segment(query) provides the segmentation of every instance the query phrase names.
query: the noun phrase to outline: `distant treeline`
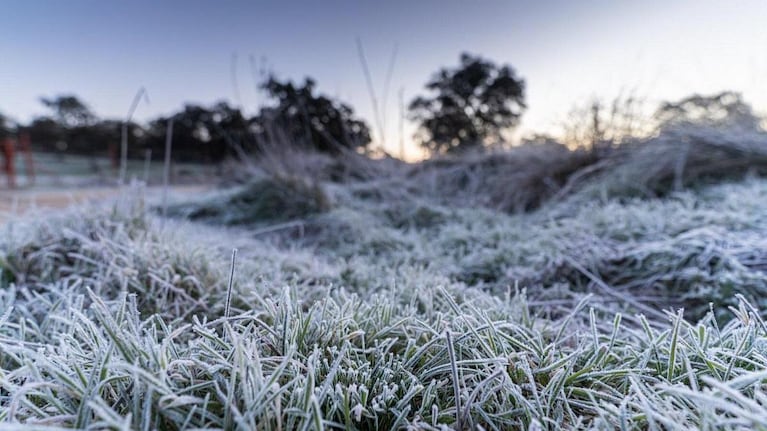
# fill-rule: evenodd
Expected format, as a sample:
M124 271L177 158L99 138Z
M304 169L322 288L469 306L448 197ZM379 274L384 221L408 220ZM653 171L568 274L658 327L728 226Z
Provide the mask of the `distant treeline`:
M29 124L4 127L6 133L15 133L15 129L28 131L37 150L93 155L108 155L116 161L125 133L128 143L128 158L143 158L150 149L154 158L162 157L168 120L174 120L173 151L175 160L217 162L230 155L251 154L278 146L304 147L324 153L337 154L346 150L358 151L368 149L371 143L370 127L357 117L350 106L326 96L315 94L315 82L308 78L301 84L278 80L272 74L261 85L268 98L267 106L260 109L257 115L247 118L240 109L221 101L211 106L187 105L180 111L167 117L158 117L144 124L116 119L100 119L78 96L65 94L40 101L51 110L50 115L36 118ZM502 141L501 131L517 126L526 106L524 100L525 84L509 65L500 66L476 56L462 54L458 68L440 70L427 82L426 88L430 95L417 97L409 104L409 118L421 124L415 139L424 147L435 154L483 147ZM382 129L382 118L375 118L377 128ZM3 121L0 115L0 134Z
M268 100L255 116L248 117L239 109L223 101L207 106L188 104L172 115L153 119L144 124L117 119L100 119L86 104L74 95L62 95L41 101L50 111L49 115L40 117L25 125L13 124L0 114L0 135L28 132L35 150L110 157L116 165L123 141L127 141L128 158L144 158L150 151L153 159L163 158L168 122L173 121L173 159L216 164L229 156L255 155L288 146L292 149L307 149L333 155L348 152L370 152L371 128L348 105L315 92L315 80L307 78L300 84L280 80L271 75L260 85ZM518 126L527 107L525 100L526 83L510 65L499 65L476 56L462 54L458 68L442 68L426 82L427 95L415 97L408 106L408 117L419 125L414 140L432 154L457 154L508 144L503 134ZM661 104L650 121L643 124L635 98L617 100L610 104L594 101L574 115L564 129L566 135L555 140L571 148L587 148L599 153L638 136L689 124L762 131L762 120L738 93L724 92L710 96L694 95L678 101ZM550 142L556 139L548 136L534 136L530 142ZM382 130L382 119L376 114L376 127ZM377 99L373 95L372 100L378 113Z
M219 162L228 156L263 151L271 146L286 142L330 153L367 147L371 140L368 126L356 118L350 106L314 93L315 82L309 79L299 86L289 82L281 82L271 76L262 86L274 103L261 109L257 115L248 118L239 109L222 102L207 106L189 104L177 113L152 119L146 124L99 118L86 104L74 95L61 95L50 99L44 98L40 101L51 110L51 114L36 118L28 124L13 124L0 115L0 135L14 135L23 131L30 134L33 150L108 157L117 161L124 132L127 138L129 158L144 158L151 149L152 158L159 159L163 157L168 121L173 119L173 156L175 160L211 163Z

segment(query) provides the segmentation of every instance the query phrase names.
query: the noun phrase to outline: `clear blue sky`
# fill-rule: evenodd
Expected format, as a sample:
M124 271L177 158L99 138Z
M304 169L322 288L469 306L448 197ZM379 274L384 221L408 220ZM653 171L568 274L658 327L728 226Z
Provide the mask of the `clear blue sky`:
M437 68L456 64L460 52L467 51L513 66L527 82L529 110L523 118L522 133L553 131L574 105L582 104L590 97L609 99L629 89L650 102L679 98L694 92L709 93L729 89L740 91L758 110L767 111L767 1L659 0L631 1L584 0L512 1L481 0L383 1L187 1L5 0L0 3L0 111L23 121L45 112L38 98L63 93L76 93L101 117L123 118L138 87L145 86L150 94L150 105L140 105L135 118L142 120L179 109L185 101L207 104L223 98L253 114L260 101L250 70L249 57L265 58L269 67L282 78L301 79L308 74L316 79L320 91L348 102L373 125L372 112L355 46L355 37L362 39L380 100L388 63L395 42L399 49L386 108L388 148L395 149L398 138L397 90L404 88L406 101L413 97ZM236 53L239 98L232 87L231 64ZM409 141L412 125L405 131Z

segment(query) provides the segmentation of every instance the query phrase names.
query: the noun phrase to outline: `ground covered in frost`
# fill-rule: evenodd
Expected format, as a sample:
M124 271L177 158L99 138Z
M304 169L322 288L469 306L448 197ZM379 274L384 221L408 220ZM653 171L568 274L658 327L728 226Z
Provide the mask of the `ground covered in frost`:
M264 186L263 180L170 209L171 214L188 218L162 220L136 189L115 203L2 226L0 260L0 429L84 428L89 429L449 429L750 429L767 427L767 279L767 181L754 179L671 193L661 199L572 197L529 214L513 215L481 207L448 205L374 181L324 184L322 190L291 182L291 199L304 193L311 197L275 210L291 219L266 218L262 224L234 223L255 204L261 212L279 198L248 200L244 190ZM238 249L230 291L231 252Z

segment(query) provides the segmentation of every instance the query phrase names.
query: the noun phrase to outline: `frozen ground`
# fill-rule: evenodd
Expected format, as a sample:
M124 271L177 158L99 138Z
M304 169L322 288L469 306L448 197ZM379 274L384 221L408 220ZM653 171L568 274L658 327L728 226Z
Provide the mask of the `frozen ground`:
M84 206L40 219L15 220L2 227L0 251L0 428L178 429L187 428L252 429L563 429L751 429L767 427L767 324L761 319L767 306L767 181L753 179L667 195L664 199L567 200L527 215L512 215L473 206L449 206L373 181L312 187L289 182L290 199L278 194L267 202L282 202L294 211L290 220L279 219L282 210L241 191L264 193L258 188L200 195L190 204L171 207L175 215L195 216L208 223L159 219L152 198L135 189L112 203ZM229 308L229 273L232 248L238 248Z

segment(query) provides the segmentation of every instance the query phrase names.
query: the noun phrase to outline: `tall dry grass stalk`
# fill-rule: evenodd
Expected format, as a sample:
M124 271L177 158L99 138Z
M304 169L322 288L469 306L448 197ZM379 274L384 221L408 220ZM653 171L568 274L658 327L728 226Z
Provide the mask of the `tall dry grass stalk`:
M134 113L143 97L147 104L149 103L148 93L144 87L141 87L136 93L127 113L126 120L123 122L121 130L121 151L120 168L118 180L118 185L126 185L128 148L128 129Z
M171 117L167 122L164 161L163 170L163 185L162 208L163 221L167 216L168 196L168 191L170 184L171 157L173 133L173 125L174 121Z

